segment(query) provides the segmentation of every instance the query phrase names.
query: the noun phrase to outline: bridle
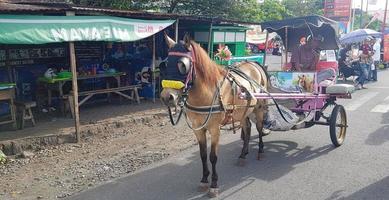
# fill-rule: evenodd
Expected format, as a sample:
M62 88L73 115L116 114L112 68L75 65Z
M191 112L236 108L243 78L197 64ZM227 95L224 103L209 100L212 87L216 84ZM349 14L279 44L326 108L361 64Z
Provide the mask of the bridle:
M184 84L183 92L179 98L177 103L180 108L180 112L176 121L175 119L174 121L170 106L168 106L169 117L171 122L173 126L177 125L183 113L186 118L186 122L192 130L201 130L207 125L212 113L219 113L224 110L221 104L217 105L214 105L220 96L220 88L226 78L224 78L221 84L217 85L217 88L213 96L211 106L195 106L191 105L187 102L188 94L190 90L194 83L196 76L196 69L194 65L196 64L196 55L195 48L191 47L191 51L185 52L172 51L168 53L168 56L180 56L179 60L177 61L177 65L179 72L183 75L187 75ZM201 126L195 128L188 122L189 120L187 115L184 109L190 110L190 111L202 114L207 114L206 120L204 122Z

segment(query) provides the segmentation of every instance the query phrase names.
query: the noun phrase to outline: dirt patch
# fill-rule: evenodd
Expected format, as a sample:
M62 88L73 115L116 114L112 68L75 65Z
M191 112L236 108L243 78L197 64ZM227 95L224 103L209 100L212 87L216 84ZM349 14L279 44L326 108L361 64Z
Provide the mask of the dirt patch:
M183 122L176 127L172 127L164 110L155 111L142 113L135 116L124 116L98 122L92 122L88 125L83 126L82 141L77 144L48 145L33 148L23 156L10 157L9 162L5 165L0 165L0 199L49 199L64 198L73 194L115 178L123 176L149 164L163 159L175 153L197 144L194 134Z

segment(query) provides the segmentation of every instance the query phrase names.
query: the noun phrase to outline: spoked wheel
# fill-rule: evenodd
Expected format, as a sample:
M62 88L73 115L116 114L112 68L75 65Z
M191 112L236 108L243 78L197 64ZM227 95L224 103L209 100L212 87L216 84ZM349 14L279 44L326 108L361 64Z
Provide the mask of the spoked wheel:
M332 111L329 121L330 134L331 140L334 146L337 147L343 144L346 135L347 123L347 119L346 112L343 106L341 105L336 105Z

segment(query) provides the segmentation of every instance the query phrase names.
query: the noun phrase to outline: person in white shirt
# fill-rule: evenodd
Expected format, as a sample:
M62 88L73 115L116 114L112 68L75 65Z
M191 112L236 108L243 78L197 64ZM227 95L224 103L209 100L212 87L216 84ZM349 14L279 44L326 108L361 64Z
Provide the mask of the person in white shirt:
M372 78L371 76L372 81L377 81L377 69L380 63L380 49L381 47L379 39L374 38L373 41L374 42L373 49L374 54L373 54L372 58L374 62L371 68L371 72Z

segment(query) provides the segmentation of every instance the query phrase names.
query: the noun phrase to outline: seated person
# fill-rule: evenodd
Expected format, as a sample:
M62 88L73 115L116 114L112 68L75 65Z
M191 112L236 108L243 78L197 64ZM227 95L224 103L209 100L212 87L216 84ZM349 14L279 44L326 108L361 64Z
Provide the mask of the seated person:
M309 35L307 39L307 43L304 45L299 46L298 48L292 56L291 60L294 61L294 69L291 70L295 71L308 72L317 71L316 68L318 62L320 58L320 52L319 45L320 47L320 42L323 42L323 37L319 36L314 37L314 36ZM335 74L334 70L330 69L323 69L325 70L318 71L317 74L317 82L319 83L322 81L332 77L336 75Z
M278 44L275 44L277 45L273 48L272 53L272 55L282 56L281 55L280 49Z

